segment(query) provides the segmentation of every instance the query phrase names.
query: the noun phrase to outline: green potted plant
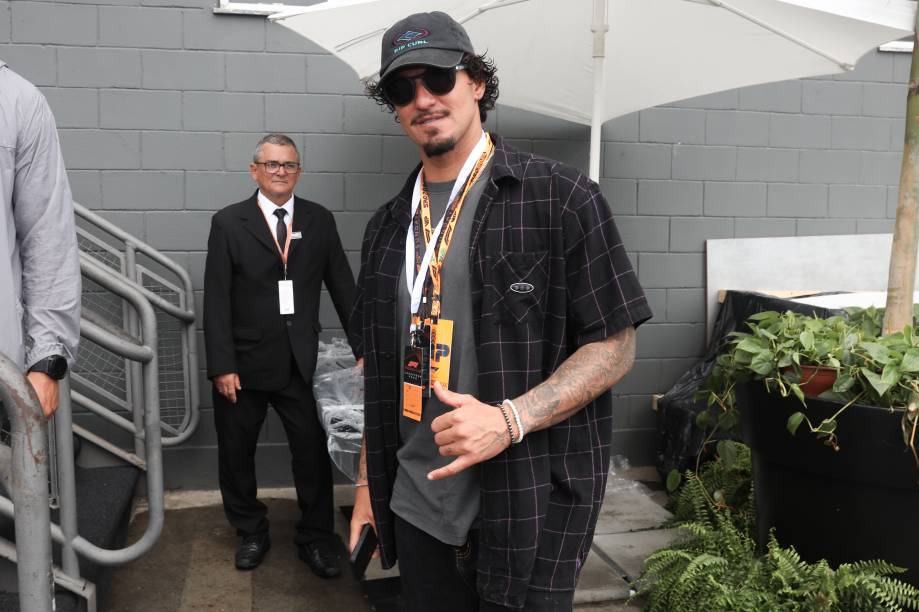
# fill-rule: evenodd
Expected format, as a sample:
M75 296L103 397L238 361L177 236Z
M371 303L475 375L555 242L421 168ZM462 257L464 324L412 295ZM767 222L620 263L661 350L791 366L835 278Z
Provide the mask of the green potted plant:
M760 543L768 541L769 528L775 528L780 543L793 545L809 561L825 558L836 564L862 559L884 558L910 569L906 579L919 585L919 531L907 528L919 513L919 457L915 449L919 387L919 338L910 326L893 334L880 335L883 311L850 309L845 316L822 319L794 313L762 312L747 319L748 332L731 333L701 394L717 409L715 428L741 429L743 438L752 448ZM828 368L836 375L830 387L810 398L808 386L816 376L808 367ZM706 424L710 415L702 412L699 424ZM812 433L825 444L815 444Z

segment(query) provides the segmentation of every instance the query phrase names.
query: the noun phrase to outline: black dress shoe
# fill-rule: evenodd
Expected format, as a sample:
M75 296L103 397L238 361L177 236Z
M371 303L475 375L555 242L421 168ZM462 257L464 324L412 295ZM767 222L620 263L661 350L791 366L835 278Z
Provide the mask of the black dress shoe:
M268 532L243 536L236 551L235 562L235 568L242 570L250 570L256 568L261 562L264 556L270 548L270 538Z
M300 559L307 563L314 574L322 578L334 578L339 576L341 572L338 563L338 555L335 553L331 544L324 542L317 542L298 546L298 555Z

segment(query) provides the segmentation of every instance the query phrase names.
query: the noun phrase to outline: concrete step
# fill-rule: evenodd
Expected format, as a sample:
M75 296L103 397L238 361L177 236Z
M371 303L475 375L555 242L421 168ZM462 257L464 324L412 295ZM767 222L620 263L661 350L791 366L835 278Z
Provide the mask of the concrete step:
M98 546L108 549L119 548L124 545L139 471L131 466L76 469L78 534ZM0 560L0 612L18 612L19 608L16 580L16 566L5 560ZM98 597L101 610L111 581L113 570L81 559L80 570L83 578L96 584ZM55 612L80 612L85 610L85 600L66 591L60 590L55 597ZM53 562L60 567L60 546L53 545ZM1 537L13 540L13 526L10 521ZM53 511L51 520L58 522L58 511Z

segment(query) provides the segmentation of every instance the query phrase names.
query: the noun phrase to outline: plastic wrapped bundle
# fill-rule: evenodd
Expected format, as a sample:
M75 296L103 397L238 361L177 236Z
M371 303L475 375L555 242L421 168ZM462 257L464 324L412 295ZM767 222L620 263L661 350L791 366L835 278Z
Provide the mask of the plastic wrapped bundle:
M356 479L363 428L363 372L357 368L349 346L344 340L337 338L330 344L320 342L317 359L317 367L313 377L313 389L321 423L327 435L328 453L338 469L353 481Z
M346 340L340 337L332 338L331 343L325 343L321 341L318 344L317 361L314 373L314 377L351 367L355 366L355 360L350 347Z

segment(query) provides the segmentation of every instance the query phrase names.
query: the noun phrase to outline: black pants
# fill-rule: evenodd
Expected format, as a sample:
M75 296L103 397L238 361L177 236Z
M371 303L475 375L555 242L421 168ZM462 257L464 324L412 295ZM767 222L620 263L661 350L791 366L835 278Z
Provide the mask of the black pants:
M318 419L316 405L311 391L295 367L291 367L292 375L287 387L279 391L237 390L237 401L234 405L213 389L214 416L218 442L219 483L226 515L240 536L268 531L267 507L257 499L255 455L259 435L269 403L275 408L284 427L292 457L291 465L301 516L296 525L296 544L301 545L333 537L333 504L331 466L327 450L326 438Z
M472 530L465 545L457 547L445 544L396 516L395 521L395 536L399 562L400 579L406 612L507 612L512 609L489 602L481 601L476 590L476 571L478 548L478 532ZM529 590L523 612L571 612L573 604L573 592L550 592Z

